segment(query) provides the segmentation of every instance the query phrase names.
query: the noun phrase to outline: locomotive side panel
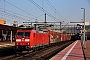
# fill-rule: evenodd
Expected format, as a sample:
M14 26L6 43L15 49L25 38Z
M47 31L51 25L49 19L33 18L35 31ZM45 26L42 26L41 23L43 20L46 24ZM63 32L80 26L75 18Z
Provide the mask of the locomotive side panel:
M37 31L31 30L30 34L31 32L30 39L30 48L31 48L35 47L36 41L36 34L35 36L36 32Z

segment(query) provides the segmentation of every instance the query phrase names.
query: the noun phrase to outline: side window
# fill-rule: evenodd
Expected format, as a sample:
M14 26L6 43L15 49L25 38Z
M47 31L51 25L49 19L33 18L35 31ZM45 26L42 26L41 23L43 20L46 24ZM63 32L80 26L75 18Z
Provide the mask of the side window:
M35 38L35 34L34 32L34 36Z

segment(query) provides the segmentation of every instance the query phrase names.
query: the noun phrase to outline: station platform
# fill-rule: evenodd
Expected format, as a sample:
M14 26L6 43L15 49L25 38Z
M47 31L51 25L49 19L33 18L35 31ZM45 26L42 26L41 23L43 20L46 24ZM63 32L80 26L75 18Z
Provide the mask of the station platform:
M81 42L82 41L78 40L76 41L64 49L60 52L50 59L48 60L86 60L84 58L84 54L82 49Z
M2 42L4 41L1 42L0 40L0 48L3 48L15 46L15 42L13 42L7 41L9 42L6 41Z

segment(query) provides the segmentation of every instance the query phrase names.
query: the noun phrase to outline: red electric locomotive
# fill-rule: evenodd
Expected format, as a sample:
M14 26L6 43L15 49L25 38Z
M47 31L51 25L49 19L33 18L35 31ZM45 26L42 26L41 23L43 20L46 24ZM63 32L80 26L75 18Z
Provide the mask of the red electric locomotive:
M28 49L29 50L33 48L45 45L49 44L49 31L43 31L29 30L17 30L16 36L15 47L16 45L16 50L21 50L21 51L26 49L27 50Z

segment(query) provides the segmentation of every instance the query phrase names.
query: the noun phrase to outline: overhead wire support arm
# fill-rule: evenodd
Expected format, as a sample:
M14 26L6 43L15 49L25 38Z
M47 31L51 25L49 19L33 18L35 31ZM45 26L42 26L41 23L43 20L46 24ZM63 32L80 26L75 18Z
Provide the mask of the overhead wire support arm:
M51 16L53 15L51 14L44 9L42 7L32 0L29 0L29 1L42 11L45 13L48 13L46 14L52 18L53 19L58 20L60 19L53 17L55 16Z
M35 22L22 22L25 23L36 23L37 25L42 25L46 26L44 27L46 28L48 24L45 23L60 23L60 31L61 29L61 22L48 22L44 21L46 22L38 22L37 23ZM51 26L55 26L52 24L48 25ZM44 24L41 24L41 23L42 23ZM38 24L39 23L40 23L40 24Z
M62 23L60 22L36 22L39 23ZM37 23L35 22L22 22L25 23Z
M85 23L83 22L69 22L72 23Z

